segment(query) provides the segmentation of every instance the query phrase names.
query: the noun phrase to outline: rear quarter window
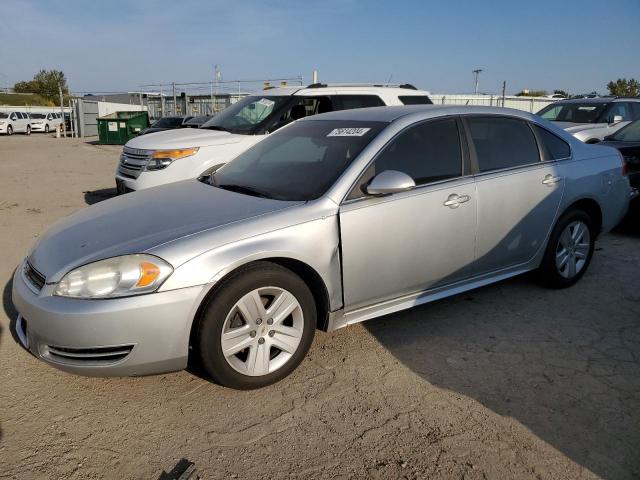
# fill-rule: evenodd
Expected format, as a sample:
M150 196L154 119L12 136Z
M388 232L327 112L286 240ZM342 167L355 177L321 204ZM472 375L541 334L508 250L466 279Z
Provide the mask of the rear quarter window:
M541 148L542 158L543 161L557 160L567 158L571 156L571 152L570 147L567 142L566 142L556 135L537 125L533 124L532 125Z
M398 96L399 100L405 105L416 105L431 104L433 103L428 96L424 95L413 95L411 96Z

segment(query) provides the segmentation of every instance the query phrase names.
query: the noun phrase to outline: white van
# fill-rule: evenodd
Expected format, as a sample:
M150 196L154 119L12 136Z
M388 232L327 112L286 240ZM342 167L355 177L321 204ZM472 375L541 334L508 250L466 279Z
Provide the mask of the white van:
M24 133L27 135L31 135L31 121L28 114L25 112L11 111L9 112L0 112L0 134L12 135L14 133Z
M197 129L178 129L149 134L131 139L124 147L116 173L116 184L119 193L138 190L201 176L209 173L246 150L277 129L295 120L308 116L332 111L391 105L430 104L429 92L418 90L410 84L395 86L342 84L338 85L314 84L307 87L294 87L274 88L243 98L216 115Z

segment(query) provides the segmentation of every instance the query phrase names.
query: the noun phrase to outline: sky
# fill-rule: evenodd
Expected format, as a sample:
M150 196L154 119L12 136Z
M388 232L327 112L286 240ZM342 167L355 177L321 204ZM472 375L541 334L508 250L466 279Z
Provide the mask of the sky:
M607 81L623 77L640 78L640 0L421 0L328 0L311 2L282 0L261 1L63 0L0 0L0 88L31 77L40 69L64 70L71 90L80 93L138 91L144 84L211 81L216 64L224 80L277 78L303 76L304 83L311 83L312 71L317 68L320 82L375 82L410 83L435 93L472 93L474 88L472 69L481 68L479 91L498 94L506 80L508 94L524 89L545 90L564 89L571 93L606 92Z

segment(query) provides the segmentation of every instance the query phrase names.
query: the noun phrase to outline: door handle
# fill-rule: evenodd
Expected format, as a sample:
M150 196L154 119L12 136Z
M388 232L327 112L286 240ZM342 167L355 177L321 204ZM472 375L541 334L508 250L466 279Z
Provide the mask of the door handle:
M448 199L442 204L453 209L458 208L460 204L465 203L469 201L471 197L467 195L459 195L454 193L454 194L449 195Z
M548 186L552 186L557 183L561 181L561 177L555 176L554 176L550 174L546 175L542 181L542 183Z

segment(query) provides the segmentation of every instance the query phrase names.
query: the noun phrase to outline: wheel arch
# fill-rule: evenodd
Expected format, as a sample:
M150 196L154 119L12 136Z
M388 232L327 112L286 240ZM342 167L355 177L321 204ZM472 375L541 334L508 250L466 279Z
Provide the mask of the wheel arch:
M317 321L316 328L322 330L326 331L328 326L328 321L330 309L330 303L328 289L321 275L312 267L308 264L302 261L291 257L274 256L250 260L235 267L225 272L210 288L209 291L205 294L197 308L193 319L189 336L189 346L194 345L200 322L205 309L211 300L216 294L219 289L229 277L257 263L266 262L273 263L289 270L295 274L303 280L310 290L313 296L316 307Z
M594 198L586 197L576 200L565 208L562 214L563 215L567 212L573 209L579 209L584 211L591 217L594 222L594 228L597 237L601 231L603 222L603 216L602 209L599 204Z

